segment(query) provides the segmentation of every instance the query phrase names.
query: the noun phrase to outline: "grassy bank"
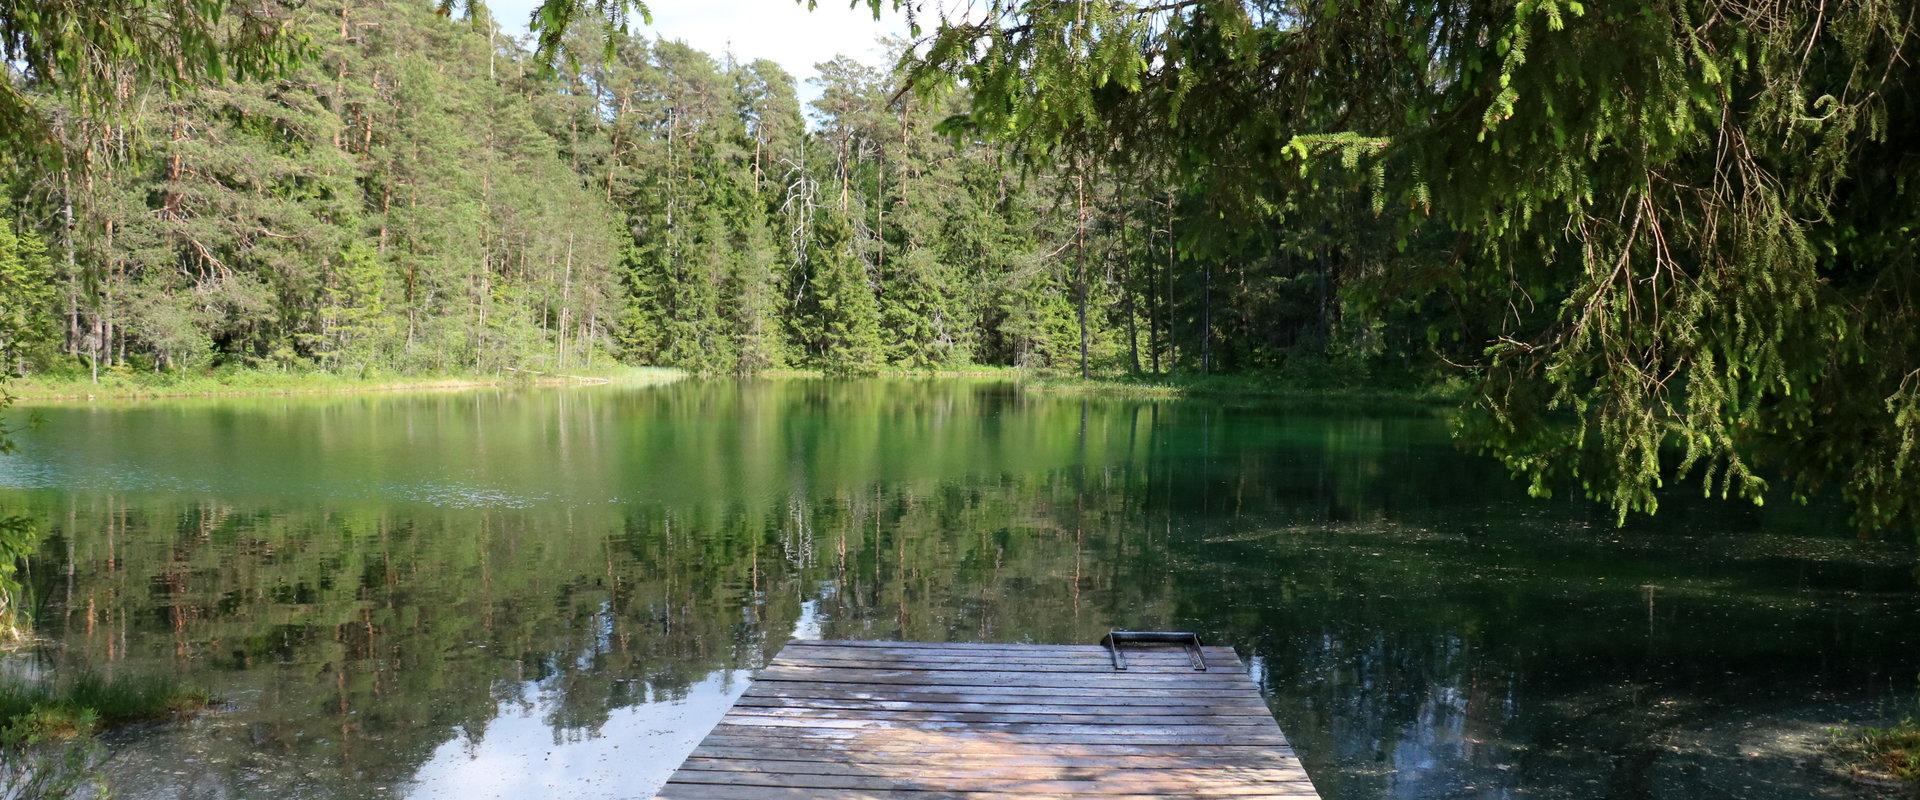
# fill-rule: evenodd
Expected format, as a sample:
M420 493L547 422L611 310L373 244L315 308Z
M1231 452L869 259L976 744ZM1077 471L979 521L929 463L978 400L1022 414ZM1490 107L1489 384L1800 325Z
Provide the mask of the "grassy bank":
M13 378L4 388L18 400L52 402L205 397L359 393L401 391L448 391L493 387L664 383L686 377L687 372L668 368L615 366L557 373L514 371L491 375L405 375L249 370L159 373L119 371L103 373L96 384L87 374ZM1009 367L979 366L931 370L885 369L871 377L998 379L1017 382L1023 390L1056 394L1146 398L1204 398L1232 403L1320 407L1332 410L1395 410L1441 407L1457 401L1460 387L1417 383L1401 377L1374 375L1361 370L1320 366L1283 371L1225 375L1111 375L1082 379L1074 375ZM828 377L819 370L781 369L758 374L766 379L814 379Z
M13 741L37 741L58 740L88 735L97 729L171 718L204 709L212 700L206 692L183 686L168 676L106 678L94 673L82 673L71 678L50 681L10 678L0 681L0 731Z
M247 369L164 373L120 371L104 372L97 383L87 375L41 375L13 378L4 388L20 400L44 401L347 393L395 391L443 391L506 386L632 384L637 385L672 381L685 375L680 370L618 366L604 368L569 370L565 373L514 371L490 375L431 375L351 374Z

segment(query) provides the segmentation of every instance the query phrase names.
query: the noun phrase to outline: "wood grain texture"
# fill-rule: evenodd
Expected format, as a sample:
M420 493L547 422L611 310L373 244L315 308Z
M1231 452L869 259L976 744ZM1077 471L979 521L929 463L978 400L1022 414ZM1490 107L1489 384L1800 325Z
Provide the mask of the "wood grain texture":
M1311 782L1231 648L1205 647L1208 670L1196 671L1180 649L1128 645L1128 670L1116 672L1104 647L800 640L786 646L660 790L658 798L744 800L1007 798L1260 798L1319 800Z

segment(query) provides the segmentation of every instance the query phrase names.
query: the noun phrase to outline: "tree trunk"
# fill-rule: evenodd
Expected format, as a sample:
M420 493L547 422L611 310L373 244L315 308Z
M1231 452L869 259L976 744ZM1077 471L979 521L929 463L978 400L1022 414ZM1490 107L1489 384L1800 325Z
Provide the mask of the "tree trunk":
M68 275L78 276L77 258L75 237L77 230L73 200L70 169L63 167L61 175L62 205L61 209L64 251L63 256ZM92 381L97 383L99 345L96 333L91 359L92 363L91 373ZM76 299L74 317L77 329L78 312ZM75 298L80 293L76 289Z
M92 383L98 384L98 370L100 358L102 330L99 318L96 316L94 322L89 344L90 378Z
M1132 276L1133 270L1127 235L1128 225L1127 214L1123 212L1119 218L1120 250L1121 272L1120 283L1126 320L1129 352L1129 374L1138 375L1141 370L1141 364L1137 320L1137 313Z
M1212 277L1211 262L1209 261L1203 265L1202 309L1200 332L1201 338L1201 373L1205 375L1210 373L1211 365L1211 281Z
M1156 263L1151 254L1151 247L1154 230L1149 219L1148 229L1149 237L1145 261L1147 269L1147 306L1148 352L1151 371L1155 374L1159 374L1161 370L1159 326L1161 295L1159 288L1159 271Z
M1171 191L1167 194L1167 255L1165 281L1165 292L1162 300L1164 329L1167 351L1168 369L1170 373L1177 366L1177 347L1173 334L1173 314L1172 303L1174 299L1175 233L1174 196Z
M1077 177L1077 223L1076 227L1077 295L1077 317L1079 332L1079 373L1083 380L1089 378L1089 334L1087 322L1088 286L1085 251L1086 215L1085 180L1083 174Z
M571 279L575 234L570 232L567 247L561 300L557 325L558 341L557 369L566 369L566 346L570 296Z
M1326 239L1326 232L1323 227L1323 237L1317 249L1317 286L1319 313L1319 328L1322 344L1329 342L1331 337L1331 317L1329 283L1329 254Z

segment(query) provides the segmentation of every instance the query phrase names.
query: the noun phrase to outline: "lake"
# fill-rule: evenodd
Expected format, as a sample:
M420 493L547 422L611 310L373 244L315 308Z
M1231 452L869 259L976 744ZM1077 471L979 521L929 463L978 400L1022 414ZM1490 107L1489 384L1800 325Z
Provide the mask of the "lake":
M193 720L113 733L110 778L124 798L648 797L765 662L793 636L1091 644L1110 628L1189 629L1238 649L1326 798L1797 798L1872 796L1812 765L1832 725L1910 712L1920 674L1920 576L1911 535L1859 540L1835 507L1757 509L1675 492L1656 519L1617 527L1611 511L1579 500L1534 500L1497 464L1455 448L1435 413L1349 413L1043 394L988 379L689 381L659 386L39 406L11 410L20 449L0 459L0 512L28 514L47 535L28 576L45 649L12 656L8 668L173 673L217 696L216 709Z

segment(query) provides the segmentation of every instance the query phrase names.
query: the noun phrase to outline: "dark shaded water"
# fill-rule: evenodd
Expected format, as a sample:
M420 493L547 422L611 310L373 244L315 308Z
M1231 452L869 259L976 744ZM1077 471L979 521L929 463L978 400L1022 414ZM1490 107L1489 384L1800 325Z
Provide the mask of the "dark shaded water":
M1920 588L1910 541L1859 542L1836 515L1669 500L1658 522L1615 529L1610 513L1578 502L1529 500L1498 466L1456 451L1431 416L1348 416L1032 395L991 381L690 382L663 387L47 407L0 466L0 508L23 509L48 533L31 575L41 632L55 643L24 667L175 672L223 699L215 714L115 736L112 780L131 798L647 797L762 664L792 636L1091 643L1110 627L1193 629L1248 656L1273 709L1327 798L1850 798L1857 790L1814 765L1828 725L1910 710L1920 663Z

